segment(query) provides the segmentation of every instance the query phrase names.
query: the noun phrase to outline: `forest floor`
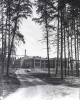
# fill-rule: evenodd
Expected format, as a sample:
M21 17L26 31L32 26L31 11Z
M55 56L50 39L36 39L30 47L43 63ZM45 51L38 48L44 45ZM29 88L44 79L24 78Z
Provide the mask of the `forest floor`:
M70 76L64 77L64 78L62 81L58 74L58 77L55 77L53 71L52 69L51 71L51 75L49 78L47 75L47 69L42 69L36 68L38 69L31 69L31 71L29 71L25 69L14 69L13 72L11 72L10 76L8 78L4 77L3 76L3 80L4 81L0 82L1 83L0 88L1 88L0 91L0 100L17 100L15 99L20 100L68 100L66 99L75 100L80 100L80 96L79 98L80 92L80 77Z

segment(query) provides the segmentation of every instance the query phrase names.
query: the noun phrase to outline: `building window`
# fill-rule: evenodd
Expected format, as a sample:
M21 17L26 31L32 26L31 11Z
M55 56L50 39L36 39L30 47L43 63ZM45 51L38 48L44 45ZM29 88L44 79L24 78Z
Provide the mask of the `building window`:
M41 60L41 63L44 63L44 60Z
M44 64L41 64L41 68L45 67L44 66Z
M47 61L49 60L45 60L45 63L49 62Z
M35 59L35 62L40 62L40 60L39 59Z
M40 66L40 63L35 63L35 66Z

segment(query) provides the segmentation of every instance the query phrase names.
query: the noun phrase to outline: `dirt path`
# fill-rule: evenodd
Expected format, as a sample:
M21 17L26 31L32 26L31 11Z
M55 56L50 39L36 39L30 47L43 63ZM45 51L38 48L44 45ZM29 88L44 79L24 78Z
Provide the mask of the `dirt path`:
M16 70L17 77L20 81L21 85L19 89L15 92L7 96L4 100L68 100L66 99L73 100L79 100L79 88L68 87L63 85L55 85L49 84L40 79L41 78L34 77L25 72L25 70L18 70L17 72Z

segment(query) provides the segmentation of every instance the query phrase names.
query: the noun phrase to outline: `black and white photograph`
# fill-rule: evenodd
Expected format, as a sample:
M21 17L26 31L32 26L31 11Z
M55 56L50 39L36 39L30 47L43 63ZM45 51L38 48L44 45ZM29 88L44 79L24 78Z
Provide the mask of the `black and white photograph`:
M0 0L0 100L80 100L80 0Z

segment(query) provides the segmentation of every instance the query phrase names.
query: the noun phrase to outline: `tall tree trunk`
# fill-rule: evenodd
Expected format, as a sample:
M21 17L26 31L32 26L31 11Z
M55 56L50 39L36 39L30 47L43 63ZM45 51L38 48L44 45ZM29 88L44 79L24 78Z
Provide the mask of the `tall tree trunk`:
M69 25L68 28L68 32L67 37L68 49L68 76L69 74L69 65L70 61L69 63L70 55L70 51L69 46L70 48L69 43Z
M4 42L3 44L4 40L4 36L3 27L3 0L1 2L1 6L2 12L1 10L2 14L2 26L1 24L2 28L2 73L4 73Z
M49 58L49 45L48 34L48 30L47 32L47 51L48 63L48 74L50 77L50 69Z
M61 80L63 80L63 37L62 24L62 8L61 10Z
M72 43L73 31L71 34L71 55L70 59L71 67L71 75L73 75L73 41ZM73 26L73 20L71 24L72 24L72 28Z
M47 38L47 52L48 64L48 76L50 76L50 70L49 57L49 37L48 26L47 27L48 23L47 10L47 3L46 1L45 8L45 25Z
M65 26L64 28L64 62L65 74L66 77L66 70L67 66L66 59L66 41L65 40L66 40L65 36L66 38L65 30Z
M8 25L9 30L8 35L8 55L9 57L10 47L10 23L11 25L10 20L10 6L11 2L12 1L8 0L8 11L7 11L8 23L9 27ZM6 74L7 73L6 75L8 76L9 71L9 66L8 68L10 61L8 56L7 63L7 68L8 66L7 70ZM8 62L8 60L9 60L9 61Z
M15 34L13 34L13 36L11 44L10 49L8 53L8 60L7 67L6 76L10 75L9 74L9 69L10 63L9 63L12 50L14 40Z
M64 62L63 60L64 64L65 74L66 77L66 69L67 65L66 60L66 34L65 25L65 21L66 17L65 16L66 6L63 11L63 15L64 27L64 31L63 29L64 33L64 45L63 43L64 47ZM64 0L64 6L66 2Z
M79 28L78 30L78 25L77 26L77 76L79 76L79 55L78 57L79 53L79 49L78 42L79 42L78 39L78 35L79 33L78 32ZM78 22L76 23L78 24Z
M58 8L58 23L57 36L57 61L56 72L55 76L57 76L58 69L59 63L59 7ZM57 5L59 6L59 4Z
M6 42L7 37L6 33L7 35L6 30L8 28L5 27L4 40L4 71L5 73L6 63L6 48L7 40ZM7 24L7 19L6 21L6 26Z
M75 18L74 20L74 29L75 41L74 39L75 43L74 45L75 49L75 59L76 71L76 77L77 75L77 62L76 51L76 37L75 26Z
M73 61L73 57L72 46L72 33L71 35L71 60L70 58L71 62L71 73L73 76L73 62L72 59Z
M10 59L11 55L11 54L14 41L14 38L16 34L17 25L18 21L19 14L20 4L20 0L19 0L18 7L17 18L16 16L15 22L15 26L14 27L12 40L9 48L10 48L8 54L8 60L7 63L8 61L7 66L6 76L10 75L9 74Z

